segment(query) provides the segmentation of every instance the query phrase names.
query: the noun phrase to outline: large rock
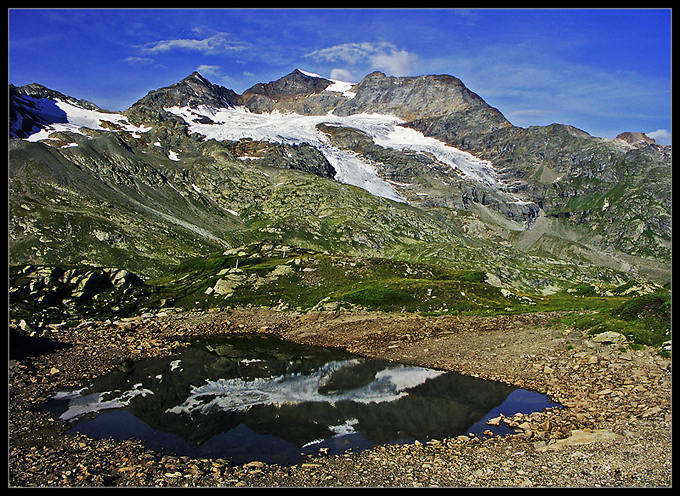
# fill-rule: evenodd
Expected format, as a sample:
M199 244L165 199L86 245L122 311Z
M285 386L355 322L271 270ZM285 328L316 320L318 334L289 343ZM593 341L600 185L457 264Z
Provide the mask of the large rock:
M623 436L612 431L604 429L597 429L592 431L580 430L573 430L569 437L557 441L553 444L551 444L537 448L537 451L554 451L563 449L569 446L574 446L588 444L596 442L612 442L622 440Z
M213 288L215 294L222 295L230 295L234 292L232 291L241 284L240 281L235 281L227 279L219 279Z
M120 285L127 286L131 285L136 286L143 285L144 283L142 279L136 274L125 269L121 269L113 272L111 276L111 281L113 285Z
M592 341L599 343L606 344L617 344L622 343L626 341L626 337L622 334L612 331L605 331L593 337Z

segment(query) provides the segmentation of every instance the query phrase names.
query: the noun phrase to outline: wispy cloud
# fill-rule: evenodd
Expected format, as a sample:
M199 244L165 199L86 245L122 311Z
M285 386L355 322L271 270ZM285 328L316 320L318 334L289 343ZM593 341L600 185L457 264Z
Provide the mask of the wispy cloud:
M330 78L332 79L349 82L354 82L355 78L350 71L342 68L333 68L330 73Z
M239 52L247 49L251 46L250 43L234 39L227 33L223 32L219 32L208 37L201 39L193 39L187 38L163 40L147 44L139 47L142 52L148 54L154 54L176 50L196 51L207 55L222 54L232 52Z
M388 53L379 53L371 56L370 59L372 65L377 69L381 69L390 74L397 76L401 76L410 75L416 66L418 59L417 55L408 52L404 50L401 50Z
M226 73L222 66L218 65L202 64L194 69L213 83L233 84L238 81L231 75Z
M652 132L646 133L649 137L653 139L659 143L665 145L671 144L672 140L672 136L671 132L665 129L659 129Z
M208 65L204 64L200 65L196 68L196 71L203 75L216 76L220 76L222 72L222 68L218 65Z
M639 131L647 127L646 123L667 115L668 110L659 106L658 101L667 101L670 97L670 84L666 79L631 71L611 69L562 57L553 47L544 48L532 43L520 42L488 45L477 49L473 55L458 49L450 57L423 59L418 64L429 71L450 73L462 79L466 85L504 113L512 123L519 126L544 125L554 122L568 123L592 132L605 127L604 121L618 123L620 131Z
M131 65L146 65L150 64L154 62L154 58L147 57L129 56L124 59L125 62Z
M351 64L356 64L367 61L371 55L378 53L383 53L390 50L397 50L393 44L385 42L375 43L363 42L365 43L346 43L313 51L304 56L317 60L324 60L328 62L345 62Z
M305 54L305 57L316 61L335 62L343 62L350 65L367 65L372 69L379 69L396 76L408 75L415 70L418 60L418 56L405 50L401 50L394 44L387 42L362 42L360 43L345 43L321 49Z

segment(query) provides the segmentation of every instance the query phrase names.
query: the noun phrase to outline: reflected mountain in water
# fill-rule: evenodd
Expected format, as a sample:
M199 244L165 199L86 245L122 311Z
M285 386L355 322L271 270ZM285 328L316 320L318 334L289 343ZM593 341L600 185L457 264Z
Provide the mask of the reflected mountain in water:
M200 342L171 358L142 360L125 369L109 374L83 390L56 395L48 406L64 419L74 421L73 430L95 437L139 438L152 448L192 456L222 457L240 463L256 459L283 464L298 463L301 452L314 452L325 446L331 453L362 449L378 444L445 438L469 432L470 427L483 421L488 412L498 409L515 389L504 384L437 370L361 358L337 350L299 345L270 337L240 335Z

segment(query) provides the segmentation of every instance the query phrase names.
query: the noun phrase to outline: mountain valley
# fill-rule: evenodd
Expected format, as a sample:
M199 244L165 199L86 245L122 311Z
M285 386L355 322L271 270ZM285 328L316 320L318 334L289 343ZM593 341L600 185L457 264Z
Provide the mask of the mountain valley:
M275 81L257 84L239 94L195 72L178 82L150 91L122 113L37 84L9 87L8 200L11 480L18 485L303 485L500 485L631 485L670 484L670 422L672 149L633 129L612 139L598 138L567 124L518 128L453 75L397 77L374 71L355 84L296 69ZM297 467L282 468L257 462L235 467L223 460L189 460L153 452L134 441L95 440L68 432L68 424L34 408L58 391L84 389L90 380L113 370L125 373L132 361L170 355L194 338L237 333L267 334L303 344L327 346L397 362L460 372L539 391L562 403L564 408L504 419L519 432L505 439L461 436L408 446L380 446L362 453L314 457Z

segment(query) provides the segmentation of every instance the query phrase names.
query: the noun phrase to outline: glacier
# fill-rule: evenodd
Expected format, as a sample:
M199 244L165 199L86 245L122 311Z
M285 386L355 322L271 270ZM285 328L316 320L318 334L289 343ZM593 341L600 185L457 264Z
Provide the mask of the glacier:
M316 128L317 124L355 128L369 135L377 145L400 151L404 150L426 154L447 165L473 180L481 182L497 190L501 188L492 164L434 138L425 136L421 132L402 126L405 121L390 114L364 113L338 117L330 112L324 115L304 115L276 110L268 113L255 113L242 106L223 108L200 106L196 108L184 107L166 107L165 110L180 117L188 124L190 131L218 141L237 141L243 138L293 145L308 144L317 148L334 168L336 172L334 180L361 188L376 196L403 203L409 203L396 188L399 183L382 179L379 175L376 166L356 153L332 146L327 135ZM26 103L39 111L51 124L24 138L28 141L46 140L53 131L66 131L81 134L80 128L103 130L105 120L138 137L152 128L134 126L121 114L83 108L70 102L22 96ZM332 80L333 84L327 90L341 92L350 98L353 94L350 90L352 83ZM65 115L66 122L54 122L49 114L57 109ZM172 150L167 153L170 160L179 161L178 153ZM209 117L212 123L199 122L200 117ZM308 72L309 76L322 77Z
M394 184L379 177L375 166L355 153L332 146L326 134L316 128L317 124L322 124L355 128L369 135L377 145L401 151L406 150L427 154L476 181L482 182L497 190L501 188L491 162L483 160L434 138L427 137L418 131L401 126L405 121L393 115L364 113L345 116L338 116L330 113L323 115L305 115L275 110L268 113L254 113L241 106L217 109L205 106L194 107L165 107L165 110L180 117L188 124L191 131L205 136L205 140L214 139L218 141L237 141L243 138L293 145L308 144L318 148L336 170L335 180L362 188L375 195L400 202L409 203L395 188ZM202 117L208 117L213 122L208 124L197 121Z

